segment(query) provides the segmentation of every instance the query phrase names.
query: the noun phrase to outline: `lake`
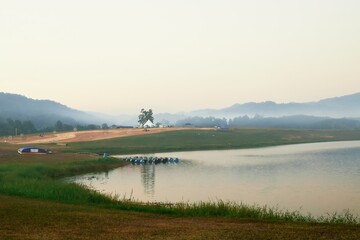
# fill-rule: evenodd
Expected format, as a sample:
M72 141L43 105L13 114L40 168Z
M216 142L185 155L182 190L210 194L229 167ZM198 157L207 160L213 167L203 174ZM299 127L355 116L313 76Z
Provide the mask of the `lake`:
M353 213L360 215L360 141L348 141L344 142L337 142L302 144L250 149L184 152L153 154L148 154L144 156L171 157L178 157L181 161L177 164L164 164L130 165L99 174L88 174L69 179L104 193L118 194L122 197L148 202L191 202L224 200L254 205L277 207L282 210L299 211L304 214L310 213L315 216L336 212L341 213L344 209L348 209Z

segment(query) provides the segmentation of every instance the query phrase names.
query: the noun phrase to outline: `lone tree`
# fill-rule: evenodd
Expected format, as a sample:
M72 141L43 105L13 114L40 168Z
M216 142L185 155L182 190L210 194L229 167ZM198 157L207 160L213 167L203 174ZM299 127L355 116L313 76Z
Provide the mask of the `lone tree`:
M152 109L149 109L147 112L145 109L141 109L141 114L138 116L139 120L138 119L139 124L143 126L149 119L152 123L154 119L153 115L153 113Z

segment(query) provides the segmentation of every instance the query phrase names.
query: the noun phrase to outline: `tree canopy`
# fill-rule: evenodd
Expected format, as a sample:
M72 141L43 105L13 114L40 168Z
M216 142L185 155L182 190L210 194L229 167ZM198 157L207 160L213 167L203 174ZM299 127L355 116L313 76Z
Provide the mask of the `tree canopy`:
M141 109L139 116L138 115L139 121L138 119L139 124L143 126L149 119L152 123L154 120L153 113L152 109L146 110L145 109Z

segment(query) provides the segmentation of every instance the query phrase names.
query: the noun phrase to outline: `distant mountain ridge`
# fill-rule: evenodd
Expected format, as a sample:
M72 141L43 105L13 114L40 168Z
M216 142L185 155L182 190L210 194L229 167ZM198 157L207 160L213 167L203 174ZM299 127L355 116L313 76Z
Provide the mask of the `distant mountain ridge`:
M73 125L77 124L100 123L101 119L96 118L95 116L81 111L70 108L62 104L53 101L47 100L36 100L20 95L0 92L0 121L3 121L9 118L22 121L29 120L33 122L37 128L44 128L54 124L54 123L59 120L65 123Z
M325 99L318 101L303 103L277 103L269 101L258 103L252 102L241 104L235 104L229 107L220 109L204 109L195 111L188 113L158 113L154 108L155 116L155 122L159 122L165 125L175 125L178 121L183 122L188 118L197 117L210 117L232 119L237 121L239 126L256 126L260 125L272 127L285 125L290 126L288 122L291 121L294 127L299 125L296 121L309 124L319 120L324 120L321 124L329 126L343 124L351 125L358 124L345 120L337 121L335 124L330 118L348 118L360 120L360 93L357 93L349 95ZM122 115L114 116L98 113L92 113L76 110L59 103L49 100L36 100L20 95L0 92L0 122L5 121L9 118L22 121L31 120L38 130L49 126L53 126L55 122L59 120L65 123L73 126L85 124L101 124L103 123L133 126L137 124L137 115ZM256 117L256 119L249 122L246 116L251 118ZM267 118L281 118L279 119L261 119L261 116ZM296 115L296 119L292 118L287 117Z
M278 117L296 115L304 115L324 117L330 117L341 118L345 117L352 118L360 118L360 93L356 93L349 95L325 99L316 102L298 103L277 103L269 101L258 103L252 102L241 104L235 104L229 107L221 109L206 109L194 111L189 114L192 116L209 116L231 118L246 115L252 116L257 115L268 117Z

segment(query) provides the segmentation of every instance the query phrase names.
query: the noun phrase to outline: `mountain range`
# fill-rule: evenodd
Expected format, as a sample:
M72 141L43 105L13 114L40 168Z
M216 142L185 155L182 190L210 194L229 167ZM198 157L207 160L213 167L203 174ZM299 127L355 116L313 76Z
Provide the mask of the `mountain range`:
M194 117L208 117L232 119L241 117L260 118L281 118L291 116L313 116L323 120L329 118L345 118L360 119L360 93L356 93L349 95L325 99L316 102L298 103L277 103L269 101L258 103L252 102L241 104L237 104L221 109L204 109L186 113L170 114L172 113L159 113L154 115L156 122L162 122L168 124L173 124L184 119ZM38 130L52 125L59 120L69 125L84 124L103 124L101 123L128 125L137 125L137 115L127 115L111 116L99 113L93 113L77 110L56 102L49 100L34 100L21 95L6 93L0 93L0 121L4 121L9 118L23 121L28 120L32 121Z
M206 109L194 111L189 114L192 116L207 116L231 118L246 115L252 116L259 115L266 117L278 117L296 115L303 115L323 117L344 118L360 118L360 93L355 93L355 94L325 99L316 102L298 103L277 103L269 101L258 103L252 102L241 104L235 104L229 107L221 109Z

